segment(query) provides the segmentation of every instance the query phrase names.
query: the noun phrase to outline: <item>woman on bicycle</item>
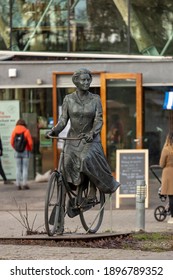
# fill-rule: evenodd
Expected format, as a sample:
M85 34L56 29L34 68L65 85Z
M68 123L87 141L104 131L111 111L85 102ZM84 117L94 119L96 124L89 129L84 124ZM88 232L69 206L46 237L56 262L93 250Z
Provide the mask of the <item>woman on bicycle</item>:
M90 197L94 198L96 192L94 185L99 189L105 193L113 193L121 185L114 178L111 173L111 170L104 155L103 148L102 149L100 134L103 122L102 117L102 107L100 97L88 91L92 80L92 76L89 70L82 68L73 73L72 80L76 87L76 91L71 94L65 96L62 107L62 114L58 122L47 135L47 137L52 136L57 136L66 126L69 119L71 124L68 134L68 137L76 138L77 137L81 139L77 140L67 140L65 148L64 169L67 173L65 175L68 183L78 186L84 182L84 178L88 178L93 183L91 190Z

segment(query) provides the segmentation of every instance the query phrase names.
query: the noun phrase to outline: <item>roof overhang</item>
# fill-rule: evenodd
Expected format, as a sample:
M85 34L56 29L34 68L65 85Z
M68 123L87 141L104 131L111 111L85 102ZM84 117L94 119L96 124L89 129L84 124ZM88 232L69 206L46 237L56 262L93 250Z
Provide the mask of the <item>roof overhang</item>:
M159 60L157 61L164 60L172 60L173 58L172 56L154 56L134 55L124 55L120 54L120 55L115 54L97 53L82 53L54 52L38 52L16 51L0 51L0 57L8 58L16 56L25 56L43 57L52 57L68 59L72 58L80 59L78 58L89 59L111 59L124 60L122 59L129 60Z

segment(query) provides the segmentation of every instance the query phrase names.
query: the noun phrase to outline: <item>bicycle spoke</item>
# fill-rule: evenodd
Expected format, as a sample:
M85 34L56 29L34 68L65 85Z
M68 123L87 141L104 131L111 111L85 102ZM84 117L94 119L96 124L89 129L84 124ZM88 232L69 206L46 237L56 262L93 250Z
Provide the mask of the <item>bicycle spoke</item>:
M91 231L92 229L92 227L96 221L101 212L101 210L102 212L107 202L110 198L108 197L105 201L101 208L99 210L93 221L90 225L87 231L87 233Z
M167 211L166 211L164 206L161 205L157 207L154 212L154 216L156 220L160 222L165 220L165 219L167 215Z
M104 211L105 199L105 195L101 192L98 189L96 195L96 199L93 199L93 201L88 200L88 197L90 186L88 183L88 187L84 186L79 189L79 197L80 215L80 219L83 226L87 233L93 233L97 232L100 227L101 223L102 223Z

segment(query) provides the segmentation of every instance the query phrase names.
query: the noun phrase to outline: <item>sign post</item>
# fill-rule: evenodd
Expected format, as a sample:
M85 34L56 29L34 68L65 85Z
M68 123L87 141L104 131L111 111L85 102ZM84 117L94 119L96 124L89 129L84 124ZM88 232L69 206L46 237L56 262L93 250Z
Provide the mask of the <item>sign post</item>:
M117 150L116 153L116 180L120 182L121 186L117 189L116 194L116 208L120 208L120 200L124 198L135 198L136 196L136 181L139 180L144 180L146 183L146 195L145 206L147 209L148 205L148 150L146 149L138 149L130 150L132 149L127 149L125 150Z

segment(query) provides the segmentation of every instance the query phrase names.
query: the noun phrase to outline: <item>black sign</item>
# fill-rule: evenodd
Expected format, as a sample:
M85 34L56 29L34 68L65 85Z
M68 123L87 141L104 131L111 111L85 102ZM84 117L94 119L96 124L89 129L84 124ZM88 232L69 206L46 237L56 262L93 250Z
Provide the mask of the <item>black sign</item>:
M120 172L119 176L119 180L121 184L120 189L120 194L135 194L136 192L136 181L139 180L145 180L145 156L146 154L142 152L137 153L135 149L135 151L136 152L120 153L119 158L119 172Z

